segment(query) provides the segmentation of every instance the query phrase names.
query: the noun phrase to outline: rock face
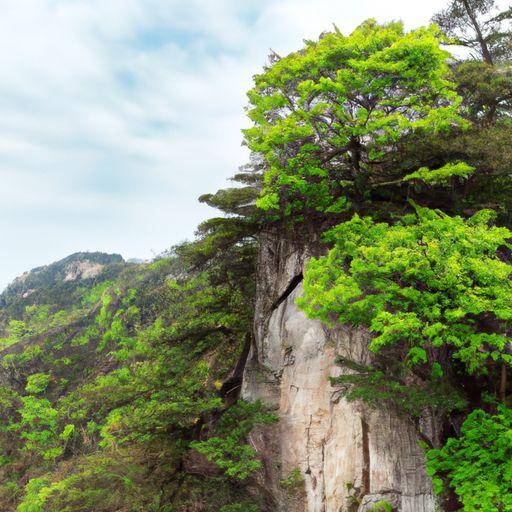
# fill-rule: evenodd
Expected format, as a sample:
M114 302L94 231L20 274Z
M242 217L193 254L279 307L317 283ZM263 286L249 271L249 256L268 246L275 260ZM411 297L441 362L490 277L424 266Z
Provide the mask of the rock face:
M385 499L395 510L403 512L434 512L436 503L424 465L424 457L414 427L383 404L378 410L346 401L329 382L329 376L339 375L341 370L335 363L336 355L344 355L359 361L367 360L367 333L348 328L328 329L318 322L309 320L295 305L295 299L301 294L303 265L320 247L315 241L305 248L295 242L270 236L262 243L255 324L255 338L245 370L242 396L250 401L260 399L276 411L280 421L273 426L255 429L250 439L265 463L259 482L272 504L270 509L281 512L362 512L371 510L374 504Z
M101 274L105 266L105 265L87 260L79 260L71 263L64 268L65 275L63 279L65 281L72 281L80 279L82 280L94 278Z

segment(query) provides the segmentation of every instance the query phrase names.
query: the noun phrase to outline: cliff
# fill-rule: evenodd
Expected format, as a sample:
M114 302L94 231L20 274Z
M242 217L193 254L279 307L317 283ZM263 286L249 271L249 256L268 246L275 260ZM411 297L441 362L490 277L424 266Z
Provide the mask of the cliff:
M328 329L318 322L310 320L295 306L295 300L301 293L303 268L306 261L322 249L315 241L305 245L295 240L288 240L276 234L263 237L259 258L259 273L256 303L254 340L245 370L242 397L250 401L261 400L278 414L279 424L254 429L250 440L264 462L264 469L259 478L274 500L276 512L314 512L367 511L384 500L401 512L430 512L435 510L436 502L429 479L426 475L424 457L415 428L404 418L384 404L377 410L352 402L347 402L329 382L329 377L339 375L341 369L335 363L336 355L344 355L361 362L369 361L367 335L364 331L347 328ZM426 431L435 431L432 425L426 425Z

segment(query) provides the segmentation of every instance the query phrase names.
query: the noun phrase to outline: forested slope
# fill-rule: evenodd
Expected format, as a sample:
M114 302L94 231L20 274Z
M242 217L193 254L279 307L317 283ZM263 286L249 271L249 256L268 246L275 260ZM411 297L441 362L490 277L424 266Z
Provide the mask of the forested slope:
M183 512L270 512L278 509L266 480L268 471L250 439L251 429L272 425L280 419L260 402L247 403L239 399L247 355L256 358L253 331L255 295L265 293L257 279L259 242L268 235L294 240L294 245L318 244L317 255L304 266L303 295L296 302L306 315L327 327L346 326L368 332L368 357L363 361L338 356L339 373L329 382L338 398L376 408L391 407L419 436L441 510L512 511L512 412L510 401L512 309L512 124L511 11L498 11L491 0L453 0L432 26L406 31L400 22L382 24L369 19L348 36L335 28L286 57L274 54L248 94L250 127L243 133L253 158L235 177L236 187L199 198L223 213L199 225L194 241L175 247L149 263L129 264L119 256L84 252L20 276L0 297L0 510L21 512L128 511ZM314 511L304 492L304 475L299 471L285 475L279 485L303 510ZM367 504L365 482L353 498L351 510L393 510L386 500ZM424 428L427 413L441 428L434 435ZM448 51L455 43L469 50L459 59Z
M0 506L1 510L52 511L248 510L265 499L249 498L243 480L259 466L244 439L253 424L274 420L256 404L237 404L243 366L249 345L253 311L256 220L249 218L247 204L254 200L254 187L250 185L201 199L231 211L234 218L211 219L199 228L196 243L180 245L148 264L126 264L120 256L94 253L79 253L54 264L31 271L15 281L1 296L3 332L0 375L1 383L1 474ZM254 181L253 174L241 173L238 178Z

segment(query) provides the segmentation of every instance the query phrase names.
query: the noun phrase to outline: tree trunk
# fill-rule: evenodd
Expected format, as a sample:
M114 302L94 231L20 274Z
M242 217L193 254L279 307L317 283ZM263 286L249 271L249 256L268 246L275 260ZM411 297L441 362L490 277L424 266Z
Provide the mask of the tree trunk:
M482 56L484 61L488 64L493 65L493 60L487 44L481 30L480 26L472 9L468 0L462 0L465 9L469 17L477 35L477 39L481 48Z

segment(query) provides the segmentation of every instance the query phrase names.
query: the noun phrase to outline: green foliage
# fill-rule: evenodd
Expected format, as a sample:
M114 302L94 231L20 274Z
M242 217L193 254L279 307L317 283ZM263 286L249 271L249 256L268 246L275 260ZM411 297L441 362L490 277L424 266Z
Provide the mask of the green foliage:
M227 410L222 416L216 427L215 436L211 437L204 441L195 441L190 445L195 449L224 470L227 475L242 480L246 479L250 474L261 467L261 462L255 458L256 452L252 446L243 443L253 426L260 424L268 424L276 421L275 415L263 412L260 402L252 404L241 401L236 405Z
M400 168L388 160L404 138L414 133L443 133L466 125L458 113L459 98L455 91L446 62L448 54L440 48L440 41L435 27L423 28L406 33L401 22L381 25L370 19L346 37L338 31L324 34L317 43L309 41L304 49L283 58L274 57L274 61L263 74L255 76L255 87L248 93L250 104L248 113L255 126L245 130L246 141L252 151L264 158L266 169L263 193L258 202L259 207L281 217L295 216L292 221L304 219L303 214L328 213L337 214L346 211L350 202L359 202L368 195L370 189L394 177L400 181Z
M463 98L463 108L465 115L475 123L487 125L493 122L508 119L512 110L512 71L508 65L492 66L483 62L475 61L470 61L459 64L455 72L459 91Z
M100 334L99 329L94 325L90 325L83 330L78 334L71 340L71 346L82 346L86 345L91 342L94 338L98 338Z
M463 162L458 162L454 163L449 163L438 169L433 170L423 167L403 178L404 181L418 180L428 185L447 185L452 178L458 178L467 179L475 170L475 168Z
M101 297L101 308L99 313L96 318L96 322L100 327L104 327L108 326L112 316L112 312L109 307L113 299L112 294L108 293L104 293Z
M113 281L105 281L96 285L89 289L84 289L82 297L82 305L87 306L91 306L96 304L101 301L103 297L109 289L113 287Z
M369 512L393 512L393 509L392 505L388 502L384 500L380 500L374 504L369 508Z
M40 346L36 345L31 345L19 353L11 353L4 356L0 364L6 369L16 366L21 365L27 365L33 362L41 356L42 350Z
M31 334L24 321L20 320L10 320L7 329L7 337L0 339L0 346L7 347L13 344L17 343L26 335Z
M43 373L36 373L28 376L26 387L25 385L25 390L29 393L37 394L45 391L51 380L51 375Z
M299 301L310 317L320 319L330 324L336 321L368 326L375 335L370 345L371 351L380 352L390 348L397 348L404 362L413 367L431 365L439 358L440 351L448 349L453 357L463 362L470 373L485 373L499 361L512 366L512 357L505 351L512 319L512 306L509 299L512 293L512 283L509 278L512 271L512 265L500 258L499 251L510 246L511 232L507 229L488 225L494 216L493 212L483 211L466 220L417 207L417 214L407 216L399 223L392 226L356 216L351 220L334 228L326 234L326 239L335 244L327 256L310 261L305 277L304 298ZM489 331L489 318L496 326Z
M282 479L279 483L281 488L283 488L288 494L293 495L302 494L305 490L304 486L305 484L304 477L301 472L299 468L294 468L289 474L286 478Z
M46 499L46 491L50 482L47 478L42 477L40 478L34 478L29 481L25 487L25 497L22 503L17 508L17 512L44 512L44 503Z
M11 429L16 429L20 434L20 438L24 440L23 450L35 456L39 456L46 460L52 460L58 457L62 454L62 448L59 441L58 422L58 412L46 398L39 398L31 396L21 397L22 406L19 410L20 422L9 425Z
M89 512L93 510L97 512L109 512L113 510L130 510L136 512L150 512L159 510L156 489L154 496L149 496L148 489L143 486L144 476L140 468L133 464L129 457L125 457L123 461L116 462L113 458L97 455L93 455L79 461L74 472L70 473L59 479L53 480L48 476L31 479L25 487L25 495L17 508L17 512Z
M19 340L30 332L27 327L24 321L18 320L10 320L8 328L9 335L18 340Z
M124 380L120 373L112 378L120 377L120 381L110 381L109 385L114 385L118 394L110 397L110 402L121 404L131 398L128 405L121 405L112 409L108 415L100 431L102 439L101 446L110 447L135 441L146 443L167 436L170 431L178 429L185 431L194 427L201 415L220 407L222 403L220 398L204 389L204 384L208 377L209 369L205 362L192 363L180 349L175 348L165 352L160 356L150 362L135 364L123 372L130 380ZM142 393L144 398L139 398Z
M258 506L245 502L243 503L237 503L223 506L218 512L258 512L261 510Z
M374 364L367 365L354 362L339 356L336 361L345 371L340 376L332 377L331 381L349 401L356 401L360 400L376 407L380 406L385 402L394 404L398 410L405 413L417 423L427 407L433 408L440 413L448 413L454 410L460 410L467 406L467 399L451 385L447 379L442 379L443 371L439 363L434 362L430 373L425 380L411 379L411 370L408 365L403 365L399 358L376 358Z
M444 489L443 478L454 489L466 512L489 511L508 511L512 509L512 409L501 405L497 414L490 414L480 409L475 410L465 419L459 438L450 438L442 449L428 451L428 472L434 479L435 490L439 493Z

